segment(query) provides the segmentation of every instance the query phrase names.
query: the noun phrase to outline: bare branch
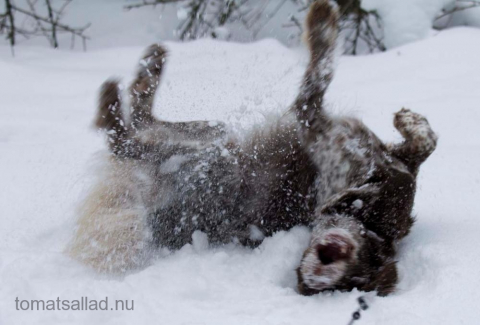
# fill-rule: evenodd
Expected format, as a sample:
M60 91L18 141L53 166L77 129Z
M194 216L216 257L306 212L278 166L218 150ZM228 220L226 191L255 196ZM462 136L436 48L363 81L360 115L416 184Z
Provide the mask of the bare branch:
M89 39L89 37L81 34L86 30L86 29L90 27L91 23L89 23L85 25L85 26L77 28L73 28L63 24L56 24L56 27L60 28L65 31L69 32L86 39ZM21 8L14 6L12 6L13 9L26 15L36 19L40 21L43 21L50 24L52 22L47 18L43 17L31 12L29 12Z
M453 14L454 13L466 10L471 9L475 7L479 7L480 6L480 2L476 1L462 1L458 0L457 2L462 3L470 3L469 5L463 6L459 6L457 5L453 8L449 10L443 10L441 14L435 18L435 22L436 21L440 19Z
M299 20L294 16L293 15L290 17L290 21L292 21L295 27L296 26L300 31L300 33L303 33L303 27Z
M59 23L58 22L63 14L66 7L74 0L65 0L64 4L57 10L54 10L54 11L57 15L56 20L55 18L55 23Z
M81 38L85 49L86 49L86 40L90 38L84 34L85 30L91 25L89 24L82 27L76 28L60 23L60 19L66 7L73 0L64 0L63 4L58 10L51 6L51 0L45 0L48 15L44 16L37 13L36 8L37 0L26 0L29 9L21 8L14 4L12 0L5 0L6 6L6 12L0 15L0 32L6 32L13 52L13 48L16 43L16 34L28 38L35 36L42 36L46 37L54 48L59 47L58 38L59 33L68 33L72 34L72 41L77 36ZM15 13L18 13L23 20L20 25L15 18ZM35 26L26 26L24 24L33 19Z
M207 35L217 37L216 28L235 22L240 22L246 30L250 31L252 39L256 39L258 35L289 0L160 0L138 0L138 3L125 6L124 9L129 9L173 3L185 3L184 7L188 12L186 19L182 20L177 28L177 37L182 40L198 38ZM348 40L353 43L348 53L356 54L361 46L366 45L370 51L385 50L380 30L375 27L375 22L380 25L380 17L373 11L367 11L361 8L361 0L335 0L340 8L340 27L349 34ZM305 12L314 0L290 0L298 8L298 12ZM298 39L302 31L302 24L298 18L292 15L287 26L294 27L298 30Z
M148 1L144 0L143 2L130 5L126 5L125 4L124 9L130 10L131 9L139 8L147 6L155 6L161 4L165 4L178 2L187 1L185 0L158 0Z
M10 41L11 48L12 52L12 54L14 54L14 50L13 50L15 43L15 21L13 12L13 8L10 0L5 0L6 2L6 15L8 19L10 26L9 28L10 30L7 37Z
M37 28L40 29L45 37L50 40L50 44L51 42L50 37L47 31L43 26L42 22L37 19L35 19L36 25L37 23ZM29 5L31 12L36 14L35 3L38 1L32 2L31 0L27 0L27 4Z
M52 35L51 40L52 38L52 44L54 48L58 48L58 43L56 29L56 24L57 24L56 20L53 15L53 10L51 5L50 0L45 0L47 6L49 18L50 22L52 26Z

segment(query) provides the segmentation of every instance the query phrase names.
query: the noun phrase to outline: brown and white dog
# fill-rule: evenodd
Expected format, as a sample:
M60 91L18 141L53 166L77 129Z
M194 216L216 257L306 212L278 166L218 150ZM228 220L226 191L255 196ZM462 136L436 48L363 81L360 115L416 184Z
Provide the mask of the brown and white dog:
M333 75L333 62L338 30L338 11L328 0L318 0L312 4L306 22L306 33L311 57L298 97L287 115L265 130L252 132L246 141L230 141L223 123L202 121L173 123L156 119L152 114L153 101L167 53L160 45L153 45L147 50L130 90L132 99L130 117L123 113L117 81L106 81L101 91L96 127L106 130L111 157L99 183L82 205L77 232L69 249L71 255L96 269L107 272L124 272L146 264L151 253L160 247L179 248L191 241L193 232L198 230L207 234L212 244L224 244L232 241L251 246L258 245L265 236L300 225L312 227L312 238L298 268L298 291L303 294L312 294L325 290L377 290L381 296L393 291L397 282L395 258L395 243L407 235L414 221L411 215L416 186L416 178L420 165L435 150L437 138L424 117L405 109L395 114L394 125L405 138L401 144L385 144L358 119L331 116L324 109L324 95Z

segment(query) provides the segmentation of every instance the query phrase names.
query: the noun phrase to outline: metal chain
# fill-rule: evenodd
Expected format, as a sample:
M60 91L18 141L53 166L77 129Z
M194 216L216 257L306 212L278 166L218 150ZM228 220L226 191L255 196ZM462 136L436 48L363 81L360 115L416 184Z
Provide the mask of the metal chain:
M362 309L364 311L368 309L369 307L366 301L364 296L360 296L357 300L359 304L359 308L352 314L352 318L348 324L349 325L353 325L353 323L361 318L361 313Z

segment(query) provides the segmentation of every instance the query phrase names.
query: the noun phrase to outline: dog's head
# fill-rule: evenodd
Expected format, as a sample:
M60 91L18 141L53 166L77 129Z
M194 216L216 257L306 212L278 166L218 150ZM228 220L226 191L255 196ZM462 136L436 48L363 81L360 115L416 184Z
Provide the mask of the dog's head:
M394 243L407 235L414 221L411 215L415 190L415 176L398 168L379 169L366 184L346 190L333 196L320 208L315 213L316 224L313 229L310 245L305 252L298 270L298 288L300 293L308 295L327 290L341 290L348 291L354 288L365 291L377 290L379 295L386 295L394 290L397 280Z
M322 222L314 228L310 245L304 253L300 266L297 270L298 280L298 289L301 294L309 295L323 291L332 290L351 291L354 287L364 291L378 290L379 295L387 295L394 290L397 280L397 273L396 266L393 260L394 252L392 245L373 232L365 229L361 222L351 217L345 216L334 215L322 217Z

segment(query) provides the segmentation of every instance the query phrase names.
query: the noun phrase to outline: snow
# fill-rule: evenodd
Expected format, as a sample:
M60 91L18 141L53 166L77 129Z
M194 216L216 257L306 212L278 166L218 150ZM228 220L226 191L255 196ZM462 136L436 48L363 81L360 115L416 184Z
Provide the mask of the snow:
M449 9L455 4L455 0L404 0L400 1L396 0L362 0L361 3L363 8L367 10L376 10L381 17L384 25L384 41L387 48L391 48L395 47L426 38L436 33L432 29L435 18L439 16L444 8ZM448 26L465 25L480 26L480 7L458 12L454 14ZM440 24L441 27L448 24ZM459 0L459 4L464 3Z
M442 8L454 1L452 0L405 0L401 1L391 0L362 0L362 7L368 10L377 10L383 21L385 29L385 45L389 48L401 45L424 38L428 36L432 27L434 17L440 13Z
M98 86L112 74L129 80L144 48L135 45L91 50L85 53L24 46L17 49L16 58L11 58L9 47L2 45L0 49L0 184L0 324L346 324L357 307L359 292L324 294L304 298L295 292L296 279L295 270L309 239L308 230L300 227L268 237L256 250L235 246L210 247L203 233L195 233L193 243L176 252L161 251L151 266L121 278L111 278L95 273L62 253L74 231L75 209L91 184L93 163L104 158L105 140L91 128ZM359 116L385 141L400 141L392 125L393 113L405 106L426 115L440 137L438 149L421 168L415 208L417 222L399 249L400 284L396 293L386 298L371 298L371 308L364 312L358 324L477 324L480 314L477 305L480 300L479 245L480 136L478 125L480 118L480 61L480 29L455 28L428 39L378 54L360 57L342 57L328 95L329 110ZM166 42L170 52L155 111L157 116L169 120L222 120L238 134L285 111L294 98L307 61L306 50L290 50L273 40L242 44L201 40L184 44ZM110 299L134 300L134 311L16 311L15 297L21 299Z

